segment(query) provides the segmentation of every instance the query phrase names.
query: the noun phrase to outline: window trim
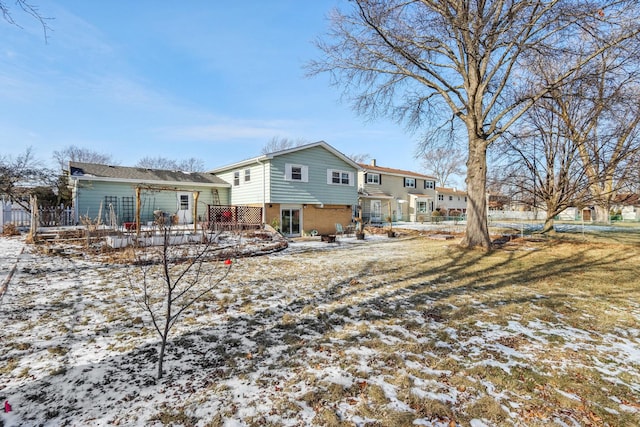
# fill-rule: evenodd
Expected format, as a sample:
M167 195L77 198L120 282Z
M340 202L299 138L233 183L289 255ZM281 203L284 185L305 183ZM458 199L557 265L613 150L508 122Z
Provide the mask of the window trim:
M234 171L233 176L233 185L235 186L239 186L240 184L240 171Z
M308 166L299 164L294 164L287 163L285 166L285 172L284 179L285 181L300 182L308 182L308 176L309 172L308 170ZM295 178L294 180L293 173L293 168L300 168L300 178Z
M366 179L365 182L366 184L375 185L381 185L381 174L377 173L368 172L366 175ZM370 178L375 178L373 177L378 178L375 180L370 180Z
M351 186L355 186L354 173L347 171L336 169L327 169L327 185ZM334 182L334 174L338 174L338 178L339 182ZM346 178L347 182L344 182Z
M406 177L404 177L404 187L407 188L416 188L416 178ZM413 184L409 185L410 181Z

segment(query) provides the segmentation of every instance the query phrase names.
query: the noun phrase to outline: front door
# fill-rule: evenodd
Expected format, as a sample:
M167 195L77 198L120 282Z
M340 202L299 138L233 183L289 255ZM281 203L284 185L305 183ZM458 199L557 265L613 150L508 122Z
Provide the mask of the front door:
M192 223L193 218L192 209L192 197L191 193L187 192L177 192L177 201L178 205L177 208L178 222L181 224L188 224Z
M285 236L290 237L301 236L301 207L281 207L281 231Z
M378 222L382 221L382 208L381 201L379 200L371 200L370 209L371 222Z

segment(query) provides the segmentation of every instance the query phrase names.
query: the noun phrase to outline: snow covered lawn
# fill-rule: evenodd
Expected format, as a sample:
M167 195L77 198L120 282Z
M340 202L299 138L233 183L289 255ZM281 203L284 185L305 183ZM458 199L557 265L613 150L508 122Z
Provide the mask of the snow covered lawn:
M7 400L14 410L0 413L0 425L95 426L119 425L250 426L373 426L616 425L640 425L640 276L640 247L632 245L525 242L506 247L491 254L458 250L454 240L440 241L418 236L396 239L370 235L364 243L346 237L338 244L299 242L276 254L236 259L231 274L216 292L195 305L176 327L170 341L162 380L155 379L158 339L146 312L132 302L127 278L137 275L136 267L105 262L106 256L44 255L18 237L0 237L0 286L6 283L12 268L16 266L0 304L0 405Z

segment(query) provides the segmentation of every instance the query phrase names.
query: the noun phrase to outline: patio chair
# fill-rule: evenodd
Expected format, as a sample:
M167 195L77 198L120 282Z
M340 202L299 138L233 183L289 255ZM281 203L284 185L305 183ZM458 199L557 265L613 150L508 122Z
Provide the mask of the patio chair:
M344 235L344 230L342 224L338 223L335 224L336 232L336 236L339 235L345 236Z

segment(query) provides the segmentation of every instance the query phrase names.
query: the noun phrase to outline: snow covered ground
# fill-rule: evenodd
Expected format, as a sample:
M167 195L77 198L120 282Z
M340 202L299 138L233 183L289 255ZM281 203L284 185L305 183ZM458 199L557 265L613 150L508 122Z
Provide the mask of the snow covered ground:
M600 371L640 393L640 329L630 330L615 336L595 338L591 332L559 323L505 319L474 325L479 332L470 336L446 324L437 303L440 284L417 277L392 278L397 271L420 262L421 242L368 235L366 242L344 237L336 244L300 240L277 254L235 260L232 272L215 293L194 306L174 328L165 363L166 376L156 380L158 336L150 326L149 315L133 302L127 283L137 267L105 262L105 258L71 255L44 256L18 237L0 237L0 285L8 285L0 303L0 404L8 401L13 411L0 414L0 426L104 426L111 425L284 426L329 425L378 426L409 425L448 426L457 425L449 408L474 406L474 402L491 399L507 414L504 425L523 425L521 401L490 382L479 379L463 382L464 373L446 364L456 361L468 369L486 365L506 371L521 369L544 357L552 336L576 350L598 347ZM612 397L608 409L637 415L639 408L626 399ZM495 425L489 413L470 416L467 424L475 427ZM570 414L552 419L559 425L586 425ZM572 390L560 390L568 400L580 399ZM455 232L452 224L436 228ZM466 304L481 307L482 303L469 299ZM640 320L640 305L632 315ZM417 286L427 289L427 293L416 292ZM442 248L452 242L436 242Z

